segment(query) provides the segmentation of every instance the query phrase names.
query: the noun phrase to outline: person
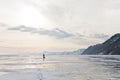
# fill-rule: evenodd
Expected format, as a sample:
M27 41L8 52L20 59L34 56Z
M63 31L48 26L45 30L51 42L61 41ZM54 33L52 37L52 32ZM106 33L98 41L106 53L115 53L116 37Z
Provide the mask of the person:
M43 62L45 59L45 54L43 54Z

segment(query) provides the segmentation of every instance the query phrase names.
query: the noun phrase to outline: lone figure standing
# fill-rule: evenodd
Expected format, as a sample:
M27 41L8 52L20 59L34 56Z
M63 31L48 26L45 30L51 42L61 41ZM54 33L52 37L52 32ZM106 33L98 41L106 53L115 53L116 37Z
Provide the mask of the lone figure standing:
M45 59L45 54L43 54L43 62Z

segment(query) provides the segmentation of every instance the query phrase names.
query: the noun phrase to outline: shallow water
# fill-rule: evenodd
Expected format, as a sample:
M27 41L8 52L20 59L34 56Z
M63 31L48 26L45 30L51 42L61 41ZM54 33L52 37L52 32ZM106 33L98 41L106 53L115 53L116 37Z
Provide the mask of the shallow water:
M120 56L116 55L112 56L76 56L78 55L74 56L63 56L59 55L53 56L54 55L49 56L48 55L44 62L42 59L42 56L32 56L34 55L28 56L9 56L1 55L0 58L0 80L119 80L120 78Z

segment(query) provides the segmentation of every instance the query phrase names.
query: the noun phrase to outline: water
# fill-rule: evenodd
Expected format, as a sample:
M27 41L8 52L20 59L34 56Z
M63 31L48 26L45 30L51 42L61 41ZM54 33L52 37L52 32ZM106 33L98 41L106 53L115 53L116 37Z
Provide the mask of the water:
M120 56L83 56L66 56L68 55L64 56L59 55L53 56L47 56L46 60L44 61L42 60L42 56L13 56L1 55L0 58L0 80L120 80Z

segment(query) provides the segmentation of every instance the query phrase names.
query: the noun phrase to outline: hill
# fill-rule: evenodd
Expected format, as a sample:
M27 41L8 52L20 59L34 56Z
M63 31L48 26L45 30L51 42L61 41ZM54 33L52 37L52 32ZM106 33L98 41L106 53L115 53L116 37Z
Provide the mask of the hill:
M83 55L120 55L120 33L113 35L112 37L103 43L102 44L98 44L93 46L88 47L82 54Z

